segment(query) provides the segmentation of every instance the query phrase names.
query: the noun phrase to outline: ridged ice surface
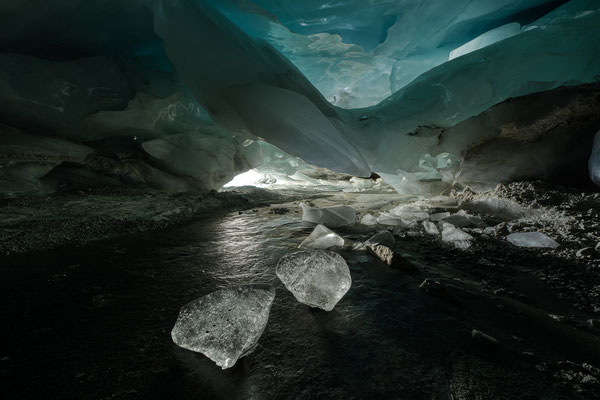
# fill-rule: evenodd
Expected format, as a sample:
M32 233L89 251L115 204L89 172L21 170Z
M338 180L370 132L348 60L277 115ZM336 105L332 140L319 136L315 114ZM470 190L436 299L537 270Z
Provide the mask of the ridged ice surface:
M276 274L286 287L298 301L311 307L320 308L330 312L350 288L352 282L348 266L342 256L332 252L321 250L300 250L286 254L281 258L276 268Z
M254 349L267 324L271 306L275 297L275 289L269 284L255 284L228 287L211 293L187 304L182 307L177 320L171 332L172 339L177 345L190 350L202 353L224 369L232 367L239 358L251 353Z

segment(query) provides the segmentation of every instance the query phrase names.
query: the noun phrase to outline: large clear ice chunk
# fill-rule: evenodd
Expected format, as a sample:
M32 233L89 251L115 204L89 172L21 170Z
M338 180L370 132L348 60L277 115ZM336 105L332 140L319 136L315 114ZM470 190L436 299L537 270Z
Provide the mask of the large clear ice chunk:
M299 203L303 211L303 221L319 224L322 224L328 227L335 228L351 224L355 222L357 217L357 213L356 210L349 206L336 206L320 208L311 207L303 203Z
M275 297L275 290L272 285L264 284L234 286L218 290L184 305L181 309L177 320L171 334L173 341L179 346L193 351L202 353L224 369L232 367L239 359L253 351L267 324L271 306Z
M320 249L325 250L335 248L343 248L345 243L343 238L323 225L319 223L315 228L311 234L299 245L299 248L309 248Z
M349 269L343 257L336 253L328 251L310 249L312 250L301 250L289 253L281 258L276 268L276 273L279 278L298 301L311 307L319 308L330 312L350 288L352 282Z

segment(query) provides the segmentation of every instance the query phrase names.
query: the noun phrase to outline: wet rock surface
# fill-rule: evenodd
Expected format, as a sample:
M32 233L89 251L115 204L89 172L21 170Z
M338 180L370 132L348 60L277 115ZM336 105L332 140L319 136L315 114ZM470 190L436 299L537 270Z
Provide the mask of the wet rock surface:
M255 207L241 213L217 214L165 231L149 232L79 248L26 255L2 256L0 292L3 319L0 334L8 339L0 354L0 374L11 397L173 398L193 398L199 393L207 399L351 398L472 399L597 399L600 392L599 260L588 251L577 254L585 246L594 249L599 240L597 224L598 196L533 182L499 187L493 194L542 211L531 218L498 222L493 215L477 214L490 227L466 232L474 238L469 249L460 249L427 232L422 225L395 228L393 249L417 267L411 274L387 267L367 252L340 250L350 270L353 285L331 313L313 309L298 302L275 275L277 261L298 246L315 228L302 222L300 213L270 214L271 207ZM260 282L272 284L277 291L267 326L255 350L224 372L205 356L176 347L170 340L170 332L182 304L223 287ZM541 230L561 243L557 249L530 249L513 246L505 240L506 234ZM358 224L332 229L344 239L366 240L382 228ZM345 200L363 214L374 199L348 195ZM335 196L313 200L318 207L341 203ZM384 208L398 205L383 195L377 198ZM460 204L430 211L455 213ZM457 199L472 196L464 192ZM293 209L292 203L280 206Z

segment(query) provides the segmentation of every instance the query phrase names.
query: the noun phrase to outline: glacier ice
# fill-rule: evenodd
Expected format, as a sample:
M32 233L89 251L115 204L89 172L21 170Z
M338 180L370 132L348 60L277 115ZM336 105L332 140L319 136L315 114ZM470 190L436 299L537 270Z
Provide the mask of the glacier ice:
M324 95L327 99L339 106L350 108L365 107L381 101L388 95L409 83L420 74L446 61L451 51L480 35L500 27L508 21L524 24L531 22L557 6L549 0L526 1L518 0L489 1L459 0L451 10L442 1L416 2L408 0L382 0L367 2L357 0L338 2L323 0L313 0L297 4L275 0L256 0L255 4L262 8L231 6L229 2L219 2L220 10L251 36L264 38L293 62Z
M305 238L303 242L299 246L299 248L309 248L320 249L324 250L336 248L343 248L345 244L344 239L340 236L323 225L319 224L315 228L308 237Z
M165 170L183 176L189 176L202 182L202 186L209 189L216 190L233 179L233 173L234 169L233 160L235 148L232 136L205 135L198 132L169 135L143 143L142 148L160 164Z
M320 179L305 173L303 163L366 178L374 170L401 194L442 194L454 181L480 191L530 170L528 178L545 178L548 170L562 167L556 149L564 148L563 142L550 139L521 146L510 141L527 131L513 121L520 112L507 106L485 111L507 99L554 88L594 82L600 68L600 16L596 0L555 1L551 0L457 0L450 9L444 1L378 0L373 2L312 0L296 4L274 0L237 1L179 0L131 0L118 5L108 0L90 0L82 13L71 1L60 0L37 10L18 3L5 6L0 17L4 30L0 34L0 119L48 145L49 136L92 148L102 157L117 158L120 171L131 169L127 176L132 179L140 167L155 178L142 177L153 187L216 189L236 174L260 167L269 182L322 184ZM348 192L371 187L372 181L355 179L335 187ZM265 160L277 151L262 151L260 141L287 153L284 158ZM539 99L530 98L534 113ZM515 147L521 158L509 157ZM487 153L473 153L488 145Z
M330 312L350 288L352 280L349 269L343 257L338 254L328 251L311 249L294 251L283 256L278 263L276 269L276 274L286 287L298 301L311 307L320 308Z
M490 45L497 42L516 35L520 33L521 27L519 23L513 22L493 29L481 35L457 48L451 51L449 56L449 60L453 59Z
M592 151L589 160L588 164L589 170L589 174L592 181L598 186L600 186L600 131L595 136Z
M252 352L255 348L267 324L271 306L275 297L275 290L272 285L264 284L234 286L218 290L193 301L182 307L171 333L172 339L179 346L194 351L202 353L224 369L234 366L238 359Z
M163 40L166 53L200 104L210 113L211 117L233 133L252 139L261 138L289 153L300 157L308 163L318 164L337 172L344 172L357 176L369 176L371 171L359 152L347 139L341 129L341 120L337 112L296 68L296 67L267 43L254 40L248 36L207 2L187 0L157 0L155 12L155 26L157 33Z
M557 242L545 234L541 232L522 232L520 233L513 233L509 234L506 238L508 242L516 246L522 247L539 248L556 248L560 245Z
M444 151L459 155L470 146L481 142L483 135L497 136L500 132L496 130L478 130L470 137L454 131L455 135L443 134L443 140L439 140L444 127L452 126L482 112L505 99L576 83L593 82L600 67L600 42L596 39L600 33L600 12L576 19L564 19L543 29L532 29L450 61L428 71L378 105L360 110L363 120L357 124L371 134L366 138L360 128L352 131L364 156L370 163L372 169L395 188L403 186L388 181L391 177L399 170L404 171L400 178L413 187L410 192L417 193L418 180L413 174L418 171L419 159L423 153L438 154ZM389 148L402 149L390 153Z
M356 222L357 213L356 210L349 206L335 206L319 208L309 206L304 203L300 203L303 213L302 217L303 221L324 225L331 228L335 228L351 224Z
M0 118L6 123L35 132L43 131L47 134L83 141L96 137L86 133L84 118L93 113L104 110L120 110L125 108L134 95L118 63L108 57L93 57L67 61L51 61L21 54L0 53L0 102L4 105L0 110Z

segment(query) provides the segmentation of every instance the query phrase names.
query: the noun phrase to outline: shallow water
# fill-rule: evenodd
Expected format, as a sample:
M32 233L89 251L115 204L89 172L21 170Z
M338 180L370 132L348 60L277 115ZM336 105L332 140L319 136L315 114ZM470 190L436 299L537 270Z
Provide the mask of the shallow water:
M506 316L489 317L496 304L466 292L460 300L441 301L417 288L424 277L438 272L410 274L388 268L363 252L342 252L351 270L353 287L331 313L314 310L297 302L275 276L276 261L287 252L293 250L313 228L303 225L299 214L275 215L264 212L234 213L209 217L167 232L141 235L124 240L99 243L88 247L7 260L1 266L2 349L0 355L0 372L5 392L12 398L134 398L255 399L315 398L358 399L370 398L435 399L469 398L468 393L495 393L491 398L509 398L512 393L547 393L549 398L577 398L548 382L548 378L520 360L498 358L495 352L474 344L470 336L471 329L494 330ZM255 351L227 370L222 370L204 356L176 347L169 335L181 305L229 284L270 282L277 290L268 325ZM453 258L441 254L431 259L431 251L415 242L400 243L409 258L422 267L444 270ZM512 333L527 334L529 327L520 322ZM551 337L541 346L554 346Z

